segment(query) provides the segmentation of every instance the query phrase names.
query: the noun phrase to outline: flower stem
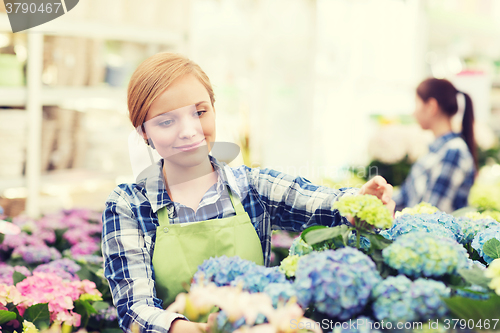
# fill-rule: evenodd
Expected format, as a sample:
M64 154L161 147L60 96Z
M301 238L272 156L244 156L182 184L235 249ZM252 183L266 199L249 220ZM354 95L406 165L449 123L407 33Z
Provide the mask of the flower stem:
M356 247L359 251L360 247L360 225L359 227L360 222L359 219L356 219L356 224L355 222L356 228Z

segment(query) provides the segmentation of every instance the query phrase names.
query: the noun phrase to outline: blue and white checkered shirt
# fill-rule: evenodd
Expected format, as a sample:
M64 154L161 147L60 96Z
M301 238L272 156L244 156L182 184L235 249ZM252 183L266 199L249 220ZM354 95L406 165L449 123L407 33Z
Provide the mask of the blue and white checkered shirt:
M225 186L229 187L234 195L239 197L245 210L249 215L261 242L265 264L269 266L271 250L271 234L273 229L281 229L293 231L301 231L312 225L321 225L332 226L347 222L336 210L332 210L332 203L343 195L356 194L360 189L350 188L338 190L314 185L302 177L295 177L269 169L250 168L245 166L233 168L219 162L210 156L211 162L218 174L218 181L204 195L196 211L179 203L171 201L165 188L162 172L163 160L147 169L137 183L119 185L109 196L103 216L103 229L102 250L105 262L105 275L109 282L114 303L117 308L120 326L127 331L132 323L137 323L142 332L168 332L172 321L184 316L161 309L162 301L155 297L154 273L152 262L156 230L158 225L157 211L163 207L167 207L170 223L181 223L228 217L236 214Z
M436 139L429 147L429 153L417 160L412 167L409 175L401 187L399 192L394 195L393 199L396 203L396 210L400 210L406 207L411 207L421 202L427 202L448 213L467 206L467 201L470 189L474 183L475 169L473 158L465 142L459 134L451 132Z

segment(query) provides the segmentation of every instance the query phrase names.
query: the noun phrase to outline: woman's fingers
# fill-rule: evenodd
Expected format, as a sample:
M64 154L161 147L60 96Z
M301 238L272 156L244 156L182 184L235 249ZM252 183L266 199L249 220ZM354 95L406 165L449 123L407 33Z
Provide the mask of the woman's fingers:
M388 204L391 200L393 191L392 185L388 184L384 178L380 176L376 176L362 186L361 191L360 189L360 194L369 194L377 196L384 204Z

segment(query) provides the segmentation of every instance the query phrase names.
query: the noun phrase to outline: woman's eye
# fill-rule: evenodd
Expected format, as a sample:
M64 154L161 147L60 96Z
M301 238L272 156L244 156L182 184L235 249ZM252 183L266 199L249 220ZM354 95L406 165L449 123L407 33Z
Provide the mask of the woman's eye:
M163 127L168 126L174 121L170 120L168 120L164 121L157 124Z
M196 112L196 116L200 117L201 116L206 112L205 110L201 110Z

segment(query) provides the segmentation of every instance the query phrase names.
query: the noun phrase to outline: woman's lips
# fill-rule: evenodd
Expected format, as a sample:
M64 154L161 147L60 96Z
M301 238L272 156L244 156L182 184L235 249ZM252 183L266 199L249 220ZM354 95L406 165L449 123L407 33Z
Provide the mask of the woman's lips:
M189 146L174 147L182 151L188 151L196 149L205 141L204 139L199 142Z

